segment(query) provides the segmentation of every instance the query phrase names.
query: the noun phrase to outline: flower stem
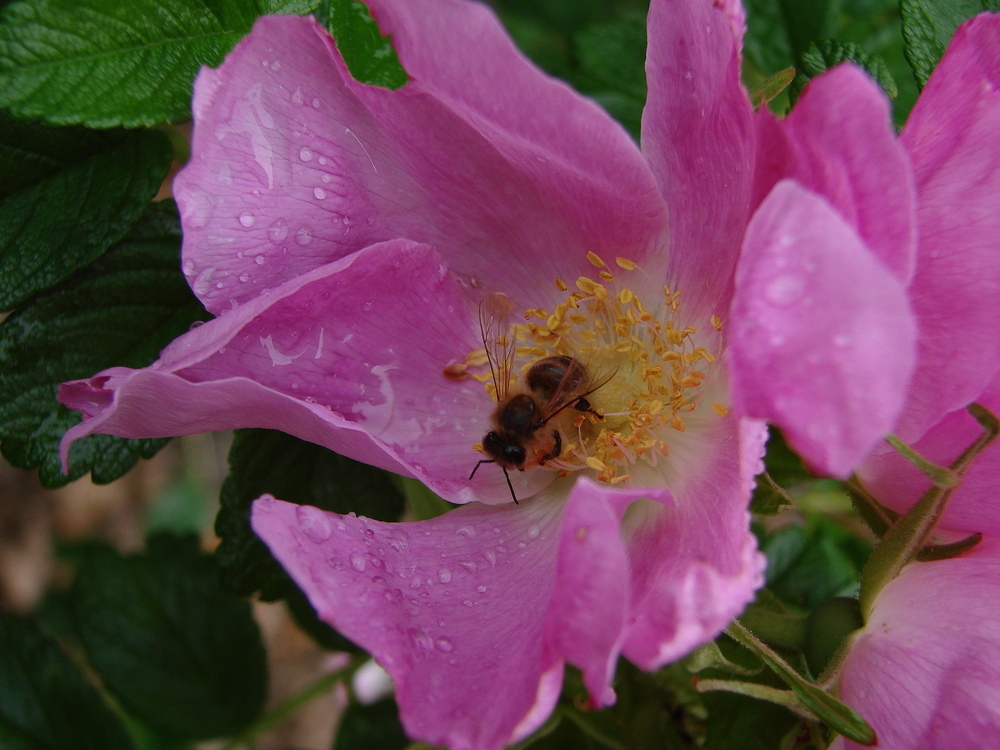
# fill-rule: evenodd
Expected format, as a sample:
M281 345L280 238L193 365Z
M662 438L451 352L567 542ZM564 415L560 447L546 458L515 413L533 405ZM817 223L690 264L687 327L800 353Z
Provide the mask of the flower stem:
M316 698L325 694L338 683L347 680L368 657L362 654L363 659L356 657L345 667L322 675L316 680L263 715L223 746L221 750L234 750L239 747L251 747L254 738L285 720Z
M892 526L872 553L862 572L860 584L859 598L863 620L868 621L878 593L915 557L944 511L955 486L934 486L924 494L917 503ZM1000 423L992 413L978 404L972 404L968 409L970 413L983 427L984 431L950 466L951 472L959 481L976 457L1000 434Z

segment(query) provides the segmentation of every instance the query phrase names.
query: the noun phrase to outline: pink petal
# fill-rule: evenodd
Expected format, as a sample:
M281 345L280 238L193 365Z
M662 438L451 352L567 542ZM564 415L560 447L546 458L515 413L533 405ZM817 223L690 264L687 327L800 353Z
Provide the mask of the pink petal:
M1000 485L1000 444L994 442L976 459L964 477L961 486L953 492L938 527L966 534L981 533L1000 535L1000 500L997 496L997 489ZM879 501L896 511L905 512L931 487L931 483L917 468L894 452L886 452L867 461L858 469L859 477ZM962 408L948 415L926 433L913 447L924 456L940 465L949 465L982 434L983 428ZM1000 376L975 400L996 414L1000 414Z
M412 737L458 750L496 750L526 736L545 720L558 697L564 661L579 665L596 702L603 705L615 699L609 687L628 608L627 560L618 529L621 509L592 495L573 492L567 501L544 499L498 509L472 504L431 520L415 523L387 524L291 505L265 496L254 504L253 527L307 594L322 618L370 652L394 678L404 726Z
M765 109L757 115L760 141L753 205L758 206L778 181L789 177L825 199L857 233L875 257L882 261L903 284L909 281L913 272L916 238L915 193L908 156L894 134L887 101L878 86L859 69L846 63L811 81L788 117L778 121Z
M309 18L263 17L217 71L203 71L196 85L193 157L174 184L185 227L184 270L198 295L214 313L374 242L403 237L430 244L443 254L464 286L515 295L520 308L545 305L555 297L555 277L571 280L593 269L586 258L587 251L641 261L664 243L666 212L649 169L627 134L599 108L525 62L488 9L473 3L416 1L391 4L371 3L375 16L393 40L413 80L397 92L354 82L327 33Z
M762 423L731 418L720 421L703 436L698 453L673 456L685 470L669 489L645 489L647 499L631 506L625 520L632 571L632 609L624 655L644 669L655 669L677 659L717 636L748 604L762 584L766 563L749 528L748 504L753 485L753 477L763 470L762 460L766 430Z
M859 712L878 733L878 746L887 750L945 750L995 747L1000 723L1000 562L996 554L910 565L880 593L869 621L852 645L840 679L840 697ZM842 747L857 748L854 743L844 742Z
M984 14L962 25L920 97L900 138L913 162L917 182L920 255L910 293L921 331L918 365L904 419L896 430L904 439L913 441L944 415L973 401L1000 366L1000 246L1000 213L996 208L1000 189L1000 27L1000 16Z
M895 425L913 366L915 326L900 282L871 254L850 227L824 200L788 180L778 184L761 206L750 225L737 274L737 294L731 311L730 363L735 408L752 417L767 419L782 429L795 449L817 470L836 476L846 476Z
M671 250L669 278L674 289L683 291L686 306L692 306L693 320L701 321L714 314L724 317L732 291L732 278L745 225L749 217L750 184L754 146L751 105L740 82L740 39L733 34L742 28L742 18L734 3L705 0L652 0L648 22L649 36L646 65L649 90L642 126L642 144L670 210Z
M61 401L90 417L64 437L64 452L74 439L96 432L132 437L164 436L251 426L278 429L375 465L420 477L442 495L461 503L477 497L507 503L510 497L501 472L479 471L473 484L467 478L480 456L471 447L483 438L494 404L480 383L472 379L457 381L445 377L444 368L481 345L475 313L464 303L463 294L436 252L403 239L372 247L301 276L197 328L171 344L154 365L139 371L117 368L62 387ZM527 472L514 478L520 493L527 497L555 476L549 472Z

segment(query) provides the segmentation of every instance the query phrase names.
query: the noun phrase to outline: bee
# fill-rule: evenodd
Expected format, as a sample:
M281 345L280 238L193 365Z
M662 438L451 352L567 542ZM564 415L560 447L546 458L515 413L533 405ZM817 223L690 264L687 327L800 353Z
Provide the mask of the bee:
M546 356L532 364L520 382L512 389L510 376L514 359L515 341L509 327L500 322L506 318L506 310L485 303L480 306L480 329L496 393L497 404L491 416L492 427L482 439L482 451L489 457L478 461L469 478L473 478L482 464L498 464L503 472L515 504L518 500L510 480L509 470L523 471L529 466L542 465L562 455L563 439L560 430L551 424L554 418L568 408L602 417L592 407L587 398L612 377L594 378L579 359L565 355Z

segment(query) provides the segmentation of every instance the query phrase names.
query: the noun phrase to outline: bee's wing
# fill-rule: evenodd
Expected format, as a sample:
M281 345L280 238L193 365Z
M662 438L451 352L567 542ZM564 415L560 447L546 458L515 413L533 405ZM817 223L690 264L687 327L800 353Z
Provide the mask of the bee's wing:
M600 388L612 379L616 373L617 369L603 369L595 371L581 364L577 363L583 370L584 375L582 379L569 368L562 380L547 403L543 407L540 414L543 424L547 422L565 409L575 405L580 399L585 398Z
M480 304L479 319L483 343L489 363L498 402L507 395L511 385L511 376L515 353L515 340L511 326L510 315L513 305L505 295L493 294L483 299Z

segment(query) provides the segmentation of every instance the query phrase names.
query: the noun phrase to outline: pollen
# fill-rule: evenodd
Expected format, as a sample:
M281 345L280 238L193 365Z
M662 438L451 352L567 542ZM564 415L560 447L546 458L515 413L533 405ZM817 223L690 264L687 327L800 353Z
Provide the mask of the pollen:
M534 364L545 357L562 356L574 358L588 374L578 389L580 401L565 398L559 412L548 418L538 434L545 445L536 452L545 459L525 467L553 470L561 477L583 470L603 483L618 485L647 476L648 470L690 454L687 444L703 425L728 416L723 381L718 375L717 347L722 323L718 317L704 318L702 331L683 315L681 291L667 286L652 288L644 276L637 285L629 283L639 264L622 256L614 259L619 272L611 273L604 259L592 251L585 256L595 270L591 276L578 276L572 288L559 276L553 282L564 296L553 306L525 309L522 323L514 323L507 335L517 341L508 372L519 388L527 392L527 374ZM497 394L488 369L480 368L472 374L495 399ZM559 432L559 452L556 456L546 455L553 432ZM468 366L480 358L478 350L465 359Z

